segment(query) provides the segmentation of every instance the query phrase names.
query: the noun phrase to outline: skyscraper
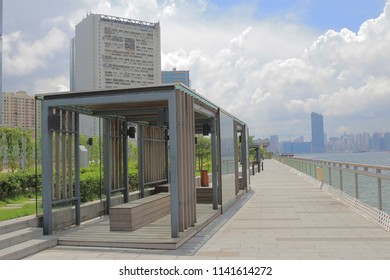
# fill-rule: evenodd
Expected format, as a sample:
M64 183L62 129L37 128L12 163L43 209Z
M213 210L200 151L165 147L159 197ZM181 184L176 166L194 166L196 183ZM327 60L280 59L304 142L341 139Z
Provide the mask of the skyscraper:
M324 133L323 116L320 114L313 112L311 114L311 122L312 142L312 152L315 153L320 153L325 152L325 138Z
M279 152L279 144L278 135L271 135L270 138L270 144L267 150L270 152L275 153L273 154L278 154Z
M89 14L75 27L75 36L71 42L71 70L70 77L71 83L70 88L74 91L135 87L158 84L161 84L161 61L160 24L105 15L97 14ZM86 120L82 120L81 133L88 135L96 135L98 130L97 127L97 121Z
M75 27L75 37L72 41L71 80L71 86L72 90L87 90L161 84L161 58L160 35L160 27L159 23L152 23L129 19L97 14L90 14Z

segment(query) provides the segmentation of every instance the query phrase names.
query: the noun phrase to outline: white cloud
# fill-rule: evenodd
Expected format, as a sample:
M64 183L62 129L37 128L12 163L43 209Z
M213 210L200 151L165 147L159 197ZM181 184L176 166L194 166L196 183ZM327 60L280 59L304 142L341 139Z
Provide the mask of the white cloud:
M163 9L162 15L164 16L168 16L170 17L175 15L177 11L177 9L176 5L174 1L167 1Z
M7 76L23 76L32 73L37 70L47 67L51 60L55 57L56 53L63 49L64 47L69 45L68 39L65 33L56 28L52 28L45 36L34 41L25 40L21 32L16 32L4 36L3 56L4 70L5 68L4 74Z
M115 1L101 0L79 0L77 5L72 2L73 8L63 15L46 16L43 25L47 31L45 36L28 37L20 31L4 36L4 73L9 77L31 77L33 90L37 92L49 92L67 88L68 65L56 74L50 66L58 56L69 53L69 39L74 36L73 27L81 21L87 12L106 14L161 23L162 70L176 68L189 70L193 87L200 93L248 123L251 133L259 137L267 137L272 134L299 136L304 134L307 141L310 130L310 112L315 111L324 114L328 137L338 132L337 128L341 126L360 131L367 128L390 131L389 122L377 121L388 119L387 106L390 100L390 53L388 49L390 42L390 3L379 17L364 22L357 33L344 29L337 32L331 30L318 37L310 27L283 21L284 17L260 20L254 17L253 5L236 5L222 15L215 13L214 7L206 0L189 1L177 0L119 0Z
M331 30L318 38L301 56L291 59L274 61L265 65L254 75L258 77L258 84L252 95L252 102L256 104L261 108L260 119L267 119L271 121L281 118L288 119L301 119L299 126L310 125L308 121L310 112L315 111L324 114L326 124L327 118L332 124L337 119L341 122L345 119L351 122L358 119L360 123L353 124L356 129L366 127L376 130L390 131L389 123L373 123L372 113L378 119L388 117L388 104L390 104L390 53L388 49L390 42L390 4L387 5L383 13L378 18L364 22L357 34L345 29L338 32ZM266 123L260 122L259 126L254 128L261 133L262 127ZM330 134L338 132L336 127L333 129L329 126ZM275 108L278 101L280 109L275 116ZM268 135L277 130L267 128ZM371 114L370 118L364 118ZM291 128L292 134L295 128ZM255 123L254 118L250 119Z
M59 77L55 77L46 79L39 79L35 81L34 86L35 89L34 92L41 93L49 93L60 92L69 91L69 81L68 77L64 76L57 76Z

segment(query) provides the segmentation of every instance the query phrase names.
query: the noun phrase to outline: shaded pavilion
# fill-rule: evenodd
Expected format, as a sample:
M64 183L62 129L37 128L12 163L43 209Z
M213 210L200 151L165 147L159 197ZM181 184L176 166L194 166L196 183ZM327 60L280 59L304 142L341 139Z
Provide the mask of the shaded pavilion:
M57 205L68 205L74 209L72 220L75 225L79 225L82 221L80 210L80 153L79 149L80 135L79 131L80 123L79 118L81 114L100 118L103 123L103 171L105 200L103 213L110 214L111 207L119 204L113 201L114 194L122 194L120 204L129 202L128 163L128 139L136 130L139 155L138 159L139 167L140 198L146 196L145 187L151 184L168 184L171 237L176 238L187 229L194 226L197 221L196 210L195 139L197 134L210 135L211 141L212 183L210 194L212 203L209 208L223 212L235 203L238 193L249 190L248 128L246 124L197 93L181 84L169 84L147 87L78 92L57 93L36 95L41 107L42 159L42 181L43 223L44 233L49 235L59 227L53 217L53 208Z

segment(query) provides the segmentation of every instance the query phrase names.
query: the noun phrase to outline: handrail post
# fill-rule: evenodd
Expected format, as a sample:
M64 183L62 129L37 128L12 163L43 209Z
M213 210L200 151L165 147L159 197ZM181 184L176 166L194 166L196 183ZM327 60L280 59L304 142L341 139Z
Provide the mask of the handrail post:
M357 174L358 167L356 166L354 166L354 170L355 170L354 174L355 180L355 198L358 199L359 199L358 183L358 172Z
M341 167L342 169L342 164L339 164L340 170L339 169L340 177L340 190L343 191L343 183L342 175L342 171Z
M382 192L381 183L381 179L378 175L377 181L378 185L378 206L379 210L382 210ZM376 169L376 173L379 174L381 174L381 169Z

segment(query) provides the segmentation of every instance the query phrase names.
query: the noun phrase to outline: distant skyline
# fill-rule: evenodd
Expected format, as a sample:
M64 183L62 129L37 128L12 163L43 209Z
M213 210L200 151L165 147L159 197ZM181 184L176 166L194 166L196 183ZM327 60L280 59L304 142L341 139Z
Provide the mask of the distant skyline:
M246 122L255 138L265 138L271 135L279 135L279 141L297 138L301 136L310 141L310 113L314 111L324 115L324 130L329 137L361 131L372 133L390 131L388 104L390 104L390 12L390 0L332 0L328 1L300 0L249 0L245 1L199 0L145 0L71 0L66 2L55 0L36 1L22 0L15 1L4 0L3 62L3 92L25 90L31 94L49 92L65 91L69 89L69 50L70 40L74 35L74 27L89 12L125 17L153 22L161 21L162 70L180 69L189 70L193 89Z

